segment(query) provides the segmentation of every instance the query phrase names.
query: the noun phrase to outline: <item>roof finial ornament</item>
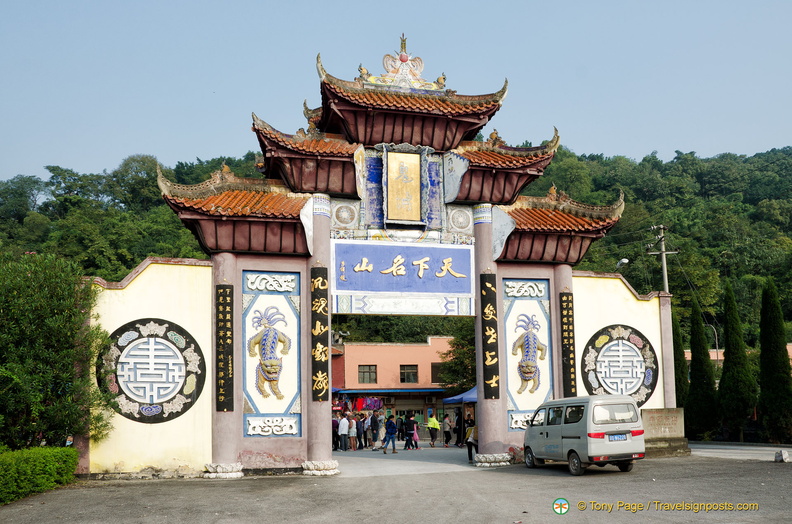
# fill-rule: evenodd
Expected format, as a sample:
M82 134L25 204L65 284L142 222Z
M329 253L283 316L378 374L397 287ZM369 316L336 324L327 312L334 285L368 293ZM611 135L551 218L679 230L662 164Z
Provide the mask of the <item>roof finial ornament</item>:
M492 146L500 146L505 144L505 142L499 135L496 129L492 129L494 130L490 133L488 143Z
M361 64L359 65L358 72L359 70L359 75L358 79L362 81L368 81L368 80L370 76L369 71Z
M401 42L400 51L400 53L406 54L407 53L406 48L406 38L403 32L400 38Z
M445 73L443 72L440 77L437 78L436 83L439 88L442 89L445 87L446 77Z

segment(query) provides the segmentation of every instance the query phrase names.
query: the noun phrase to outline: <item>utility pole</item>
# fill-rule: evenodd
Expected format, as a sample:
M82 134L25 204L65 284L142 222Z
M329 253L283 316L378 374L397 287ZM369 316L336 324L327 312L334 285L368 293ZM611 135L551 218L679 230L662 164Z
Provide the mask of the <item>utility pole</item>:
M664 225L652 226L651 225L650 230L660 229L660 234L656 236L656 242L647 246L649 249L659 243L659 247L660 251L651 252L647 252L647 254L656 255L661 255L661 260L664 292L669 293L666 255L679 253L676 251L666 251L665 240L665 233L668 229Z

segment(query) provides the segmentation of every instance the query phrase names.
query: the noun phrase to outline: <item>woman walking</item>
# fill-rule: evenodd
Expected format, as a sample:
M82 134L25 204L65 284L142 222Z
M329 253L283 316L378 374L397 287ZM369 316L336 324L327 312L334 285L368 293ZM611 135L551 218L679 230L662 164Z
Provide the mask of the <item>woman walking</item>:
M452 437L452 425L448 414L445 414L443 419L442 426L443 433L444 437L444 447L448 448Z
M430 436L430 447L434 448L440 426L438 420L434 417L434 413L428 417L427 426L429 430Z
M387 454L387 448L389 441L392 446L392 454L398 453L396 450L396 441L397 427L394 421L394 415L390 415L385 425L385 435L383 443L383 453Z
M404 424L405 426L405 449L421 449L417 444L417 432L419 427L418 422L414 420L415 414L409 414L407 419Z

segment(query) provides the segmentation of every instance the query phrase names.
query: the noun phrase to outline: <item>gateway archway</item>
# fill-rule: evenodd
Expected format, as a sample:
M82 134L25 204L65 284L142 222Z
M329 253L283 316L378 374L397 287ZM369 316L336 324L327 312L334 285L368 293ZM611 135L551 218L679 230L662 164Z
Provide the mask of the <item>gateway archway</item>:
M204 345L210 382L202 390L211 392L211 463L250 470L301 469L312 474L335 474L337 465L332 459L330 354L332 314L475 316L480 460L490 464L504 463L509 447L519 447L526 418L545 398L578 395L584 388L619 388L659 407L674 406L668 298L623 296L611 308L601 306L603 279L571 271L592 243L616 224L624 207L621 199L609 207L586 206L553 189L545 198L521 197L520 190L544 173L560 143L557 132L541 147L509 148L494 131L486 141L472 141L502 105L507 86L490 95L464 96L446 88L444 76L433 83L422 78L423 61L408 55L404 39L399 56L384 56L384 73L376 77L361 66L358 78L345 82L328 74L317 57L322 103L317 109L304 108L308 129L285 135L253 114L253 128L264 156L256 164L266 179L238 178L225 167L201 184L184 187L159 176L163 197L211 256L211 343ZM174 413L199 400L190 386L191 397L141 407L127 402L135 432L149 421L142 411ZM585 348L575 333L581 326L585 337L607 325L580 362ZM167 312L156 315L169 336ZM651 309L634 307L635 301L646 301ZM194 317L174 323L186 328ZM574 311L582 305L586 313L581 319ZM189 422L193 409L177 420ZM664 347L662 356L652 347Z

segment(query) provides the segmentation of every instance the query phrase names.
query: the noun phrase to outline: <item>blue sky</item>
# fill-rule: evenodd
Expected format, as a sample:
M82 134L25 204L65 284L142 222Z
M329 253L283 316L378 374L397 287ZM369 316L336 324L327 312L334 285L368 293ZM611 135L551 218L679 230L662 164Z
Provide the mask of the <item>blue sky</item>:
M321 104L315 60L320 52L325 69L336 77L353 80L361 62L373 73L382 73L382 55L398 51L400 34L406 34L408 52L423 59L427 80L446 73L447 87L468 95L496 92L508 77L510 92L485 132L495 128L509 144L549 139L557 126L562 144L579 154L623 155L638 160L654 151L666 162L679 150L709 157L726 152L748 155L792 144L792 30L792 1L561 1L419 2L335 1L313 2L138 0L133 1L27 0L3 2L0 8L0 150L0 180L23 174L49 178L45 165L57 165L83 173L111 172L130 154L150 154L170 168L180 161L242 155L258 146L251 128L251 111L284 133L292 133L306 125L302 112L303 99L313 108Z

